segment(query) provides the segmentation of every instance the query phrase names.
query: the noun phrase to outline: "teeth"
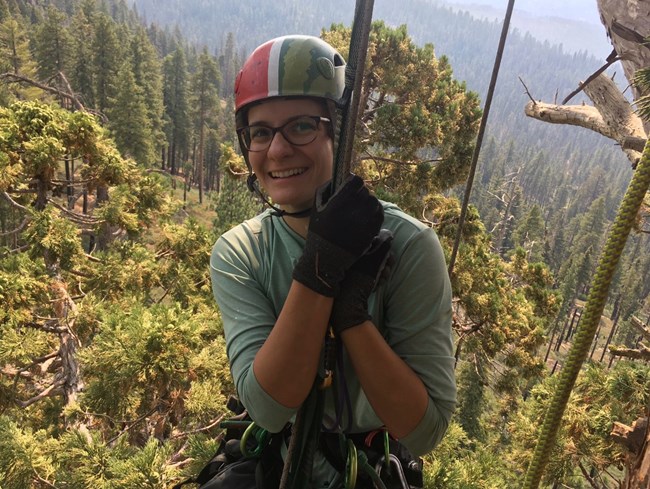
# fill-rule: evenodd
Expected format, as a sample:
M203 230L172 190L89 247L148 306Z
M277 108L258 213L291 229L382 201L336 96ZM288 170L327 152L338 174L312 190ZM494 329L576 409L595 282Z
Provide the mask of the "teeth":
M285 178L296 175L304 173L304 169L290 169L292 170L279 171L271 172L270 175L274 178Z

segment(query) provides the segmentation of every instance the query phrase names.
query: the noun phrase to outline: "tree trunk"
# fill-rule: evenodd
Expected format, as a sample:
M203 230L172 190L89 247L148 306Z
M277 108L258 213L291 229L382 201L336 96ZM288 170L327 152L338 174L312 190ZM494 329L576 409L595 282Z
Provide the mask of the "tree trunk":
M640 120L613 82L605 74L601 74L583 88L595 106L546 104L540 101L532 101L527 104L525 111L528 116L549 122L576 125L591 129L617 141L633 164L637 162L644 143L650 131L650 122ZM650 66L650 47L644 42L650 35L650 2L646 0L597 0L598 7L603 25L623 68L624 74L631 87L634 101L644 94L632 83L637 70Z
M627 451L625 458L626 475L621 485L621 489L648 489L650 486L650 434L648 416L636 420L631 428L621 423L615 423L610 436L617 442L625 447Z
M650 3L646 0L597 0L598 7L602 22L605 27L608 36L621 62L626 79L631 83L637 70L650 66L650 48L644 44L646 39L650 34ZM636 86L632 85L633 99L637 99L642 95ZM650 132L650 123L645 122L645 133Z

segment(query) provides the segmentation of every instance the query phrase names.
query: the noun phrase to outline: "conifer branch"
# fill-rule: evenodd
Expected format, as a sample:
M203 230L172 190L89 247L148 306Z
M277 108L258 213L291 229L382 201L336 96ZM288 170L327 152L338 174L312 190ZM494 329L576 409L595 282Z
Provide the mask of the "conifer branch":
M130 431L139 424L154 413L154 412L158 411L158 405L146 413L130 423L128 426L112 438L106 442L106 446L111 446L114 442L122 436Z
M170 437L169 440L173 440L181 438L185 438L193 434L202 432L207 431L219 425L225 416L224 413L217 418L205 426L198 428L185 432L179 433Z
M9 73L0 74L0 81L4 81L7 83L25 83L45 91L56 95L71 102L77 110L86 112L86 110L77 97L72 92L66 92L19 74L7 72ZM67 82L64 76L63 79Z
M101 220L91 216L89 216L72 211L66 208L50 198L48 198L47 201L65 214L72 220L82 225L93 225L102 224L106 222L105 220Z
M12 230L4 232L0 232L0 237L16 234L22 231L30 221L30 219L26 218L25 218L20 225L16 228Z
M650 361L650 348L649 348L642 344L640 344L638 349L627 348L623 347L610 346L609 349L611 355L634 359L638 359L648 361Z
M60 379L55 381L48 387L35 396L31 398L26 401L21 401L16 399L15 402L22 408L26 408L35 403L47 397L52 397L59 393L55 390L65 385L65 379Z
M1 195L14 207L20 210L27 212L29 212L29 209L14 201L10 195L6 192L2 192L0 195Z

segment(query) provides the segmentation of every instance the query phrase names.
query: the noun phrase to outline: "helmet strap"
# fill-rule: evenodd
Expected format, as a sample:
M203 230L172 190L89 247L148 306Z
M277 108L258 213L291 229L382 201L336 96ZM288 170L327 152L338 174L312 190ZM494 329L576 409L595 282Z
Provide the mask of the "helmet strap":
M311 208L309 208L295 212L289 212L279 208L271 203L261 190L255 174L251 172L247 177L246 182L247 187L251 192L255 194L267 205L274 211L273 215L280 217L285 216L300 218L309 216L311 212Z

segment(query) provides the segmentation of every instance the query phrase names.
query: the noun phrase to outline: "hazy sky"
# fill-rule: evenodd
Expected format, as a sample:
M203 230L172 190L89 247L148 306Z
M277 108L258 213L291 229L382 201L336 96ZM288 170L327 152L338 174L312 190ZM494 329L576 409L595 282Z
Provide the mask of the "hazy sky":
M596 0L515 0L514 7L515 12L519 10L540 16L554 16L577 20L600 25L600 23ZM479 5L484 5L501 9L504 13L508 4L508 0L442 0L450 4Z

